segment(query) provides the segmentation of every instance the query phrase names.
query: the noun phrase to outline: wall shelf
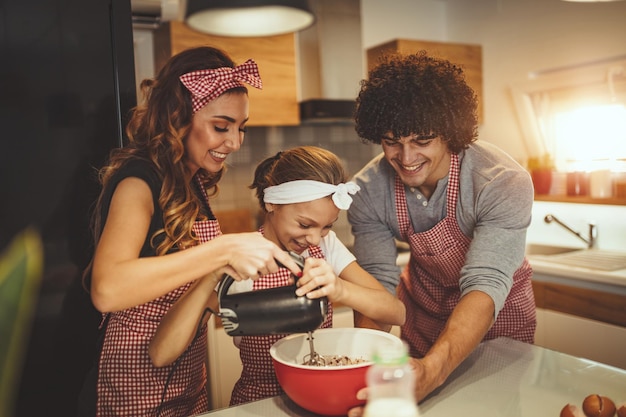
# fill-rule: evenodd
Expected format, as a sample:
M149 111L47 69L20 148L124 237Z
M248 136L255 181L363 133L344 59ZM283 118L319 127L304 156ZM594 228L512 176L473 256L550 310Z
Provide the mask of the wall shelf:
M535 194L535 201L556 202L568 203L591 204L614 205L626 205L626 198L619 198L615 197L609 198L594 198L587 196L577 196L555 195L541 195Z

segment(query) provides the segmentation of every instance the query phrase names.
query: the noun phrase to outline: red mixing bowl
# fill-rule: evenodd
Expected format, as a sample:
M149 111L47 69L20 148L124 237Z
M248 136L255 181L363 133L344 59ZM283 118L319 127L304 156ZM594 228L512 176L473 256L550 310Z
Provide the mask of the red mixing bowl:
M303 408L315 413L328 416L345 416L349 409L359 405L364 405L365 401L357 400L356 393L366 385L366 373L371 364L370 358L376 347L383 343L402 344L400 338L388 333L371 329L355 328L330 328L313 331L315 351L322 356L340 355L355 359L363 359L367 361L359 364L340 366L310 366L302 365L304 356L310 352L307 334L293 334L278 341L271 347L270 351L278 381L289 398Z

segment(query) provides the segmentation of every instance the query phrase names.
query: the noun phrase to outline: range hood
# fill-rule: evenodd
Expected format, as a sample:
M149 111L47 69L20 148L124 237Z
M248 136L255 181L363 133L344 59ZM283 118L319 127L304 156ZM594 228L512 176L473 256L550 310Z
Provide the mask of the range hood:
M364 77L363 54L361 36L360 0L317 0L308 2L316 17L316 23L311 27L298 33L298 68L300 107L300 116L303 124L329 123L352 123L356 96L359 90L359 82Z
M186 0L131 0L132 21L133 29L138 29L155 30L161 23L173 20L183 20L185 12Z

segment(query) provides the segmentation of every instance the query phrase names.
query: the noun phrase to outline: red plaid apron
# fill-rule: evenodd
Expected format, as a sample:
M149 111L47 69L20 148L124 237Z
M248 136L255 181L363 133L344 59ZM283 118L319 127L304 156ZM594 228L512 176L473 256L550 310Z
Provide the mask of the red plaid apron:
M148 354L148 345L163 317L169 309L192 284L189 283L161 297L139 306L110 314L99 364L99 375L97 387L97 417L118 416L133 416L185 417L209 411L206 387L207 378L205 364L207 350L206 325L202 328L202 332L179 359L177 364L159 368L153 366ZM202 243L221 235L218 220L196 221L191 227ZM164 391L163 406L159 409ZM166 382L171 372L171 381Z
M411 247L411 255L409 263L401 274L401 281L398 287L398 296L405 304L407 311L406 323L401 330L401 335L409 344L412 356L423 357L434 343L443 329L446 322L460 298L459 277L471 239L463 234L456 220L456 209L459 187L459 163L457 154L452 154L447 193L446 217L428 231L420 233L414 233L408 214L404 186L397 175L395 183L396 210L400 231ZM526 258L515 273L513 286L495 323L486 335L484 341L501 336L506 336L529 343L533 343L536 324L535 306L531 283L532 271Z
M282 394L283 393L275 374L270 353L270 349L273 344L288 334L280 335L243 336L239 347L241 360L243 367L240 378L234 386L230 402L231 406ZM287 285L291 274L287 268L281 268L278 272L264 276L253 283L253 290L277 287ZM332 306L329 301L327 317L319 328L327 328L332 327ZM323 259L324 255L319 246L308 246L310 256Z

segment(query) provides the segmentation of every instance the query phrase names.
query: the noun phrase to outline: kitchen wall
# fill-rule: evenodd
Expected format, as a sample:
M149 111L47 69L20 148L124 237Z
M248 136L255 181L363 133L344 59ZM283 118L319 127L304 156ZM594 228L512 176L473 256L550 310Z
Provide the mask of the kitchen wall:
M511 85L528 81L530 72L584 63L626 54L626 27L623 23L626 13L626 2L575 3L556 0L394 0L392 4L375 0L361 0L361 34L363 53L363 77L366 76L365 49L399 38L481 44L483 49L483 72L484 121L479 130L479 139L494 143L505 150L521 163L525 164L528 152L510 92ZM231 168L224 178L220 198L214 203L217 210L245 207L255 211L258 205L250 192L242 192L250 183L256 162L280 149L301 144L314 144L327 147L343 158L351 175L372 156L379 151L378 147L360 143L351 124L292 127L250 128L243 149L230 160ZM626 249L626 207L537 202L528 236L529 242L547 242L566 245L577 245L577 239L553 224L549 226L543 222L544 213L551 212L578 230L586 230L586 222L597 221L599 231L598 247L608 249ZM150 75L151 41L148 31L136 31L135 39L137 52L147 64L137 66L137 80ZM341 238L349 244L352 239L343 213L335 228Z
M544 222L545 214L552 214L576 231L580 232L583 236L587 236L589 223L593 223L597 225L598 238L597 243L599 249L626 251L626 207L622 206L607 205L577 204L545 202L535 202L533 209L533 216L532 223L527 236L527 243L539 243L560 246L578 247L585 248L585 243L559 225L553 223L549 224Z

